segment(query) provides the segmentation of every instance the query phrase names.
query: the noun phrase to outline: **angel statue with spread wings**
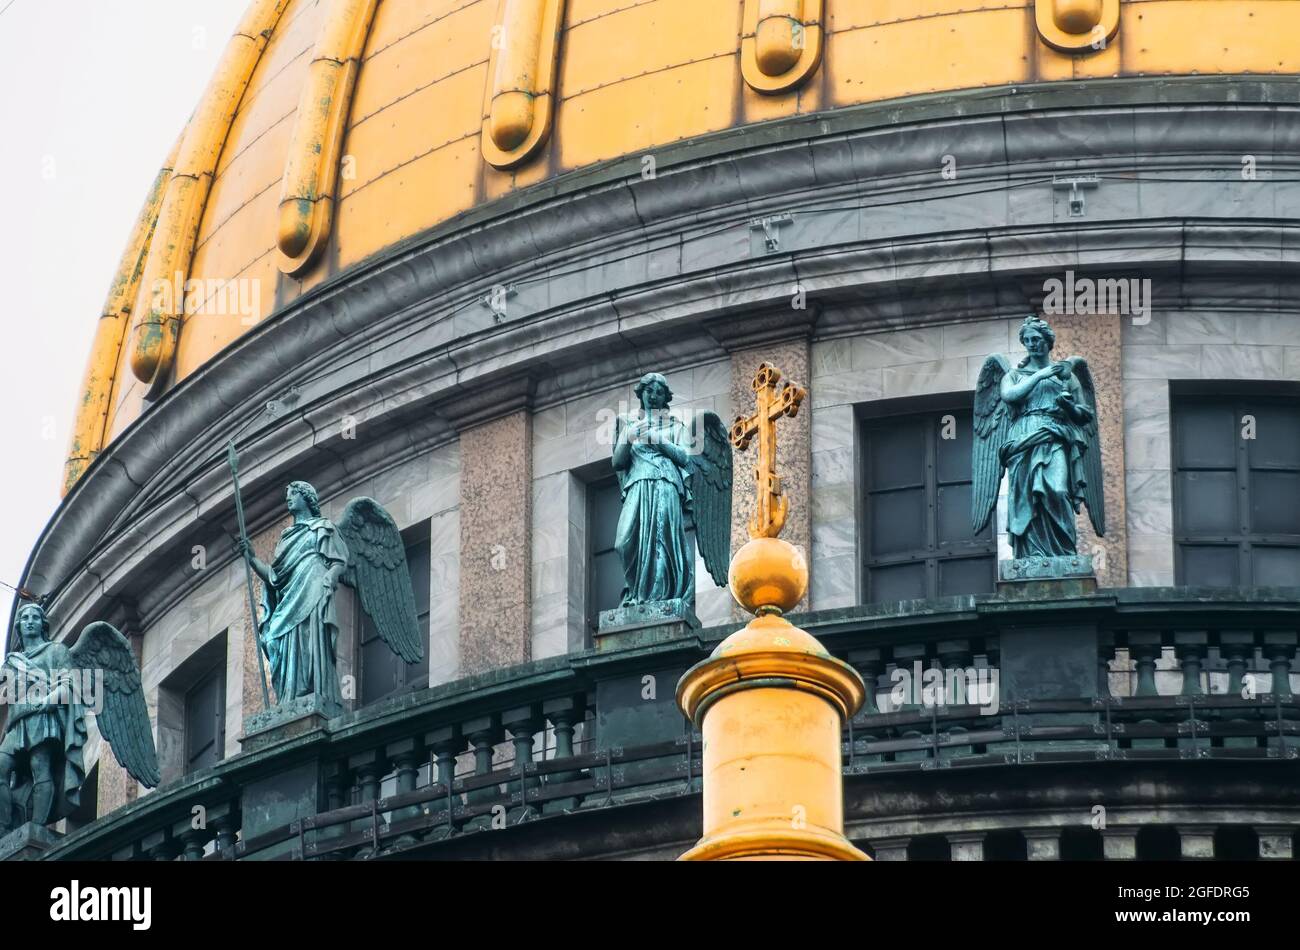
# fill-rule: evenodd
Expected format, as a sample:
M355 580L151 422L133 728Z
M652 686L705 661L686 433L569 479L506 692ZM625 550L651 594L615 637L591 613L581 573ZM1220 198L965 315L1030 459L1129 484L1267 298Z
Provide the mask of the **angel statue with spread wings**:
M403 541L394 520L377 501L362 496L350 501L337 525L322 516L317 492L308 482L294 481L286 489L286 504L294 522L283 531L269 565L254 556L247 536L236 541L236 548L263 582L259 644L269 662L276 706L314 695L324 706L342 708L342 696L336 667L338 630L335 591L340 580L357 590L362 608L373 622L380 637L408 664L423 659L423 646Z
M161 781L157 756L139 673L130 644L118 630L106 622L87 624L72 648L49 638L50 626L43 606L27 602L18 609L15 624L21 648L7 653L3 665L3 687L9 712L0 749L0 834L27 820L45 826L76 811L80 803L80 793L86 774L82 753L88 737L86 712L93 712L99 732L121 764L135 780L151 788Z
M622 607L678 600L693 609L695 586L695 558L687 531L693 521L701 556L714 581L725 588L730 556L732 461L726 426L715 413L695 414L691 427L667 411L673 395L664 375L647 372L633 389L641 405L641 412L617 417L612 462L620 484L622 507L614 540L625 574Z
M1105 524L1101 458L1093 380L1085 359L1075 356L1059 362L1049 359L1056 337L1049 323L1031 314L1020 327L1019 338L1029 354L1013 369L1006 357L995 353L985 361L976 385L972 461L972 524L976 533L983 531L995 509L1003 473L1008 474L1008 531L1015 558L1077 555L1076 516L1085 503L1097 536L1103 536Z

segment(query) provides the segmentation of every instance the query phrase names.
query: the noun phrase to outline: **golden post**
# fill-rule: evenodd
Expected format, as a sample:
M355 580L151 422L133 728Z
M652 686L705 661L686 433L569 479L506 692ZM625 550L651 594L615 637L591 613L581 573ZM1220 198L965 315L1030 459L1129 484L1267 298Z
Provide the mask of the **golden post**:
M853 668L829 655L817 640L782 616L799 602L808 586L808 567L800 550L779 538L789 507L776 470L776 424L782 417L795 417L806 391L787 382L778 390L781 372L764 362L755 375L756 413L736 420L731 429L732 444L742 452L758 438L758 458L754 469L757 498L748 541L730 561L729 586L738 603L756 616L747 626L724 640L708 659L688 670L677 684L677 704L703 734L703 836L682 860L867 860L867 856L843 836L842 724L856 713L865 698L865 684Z

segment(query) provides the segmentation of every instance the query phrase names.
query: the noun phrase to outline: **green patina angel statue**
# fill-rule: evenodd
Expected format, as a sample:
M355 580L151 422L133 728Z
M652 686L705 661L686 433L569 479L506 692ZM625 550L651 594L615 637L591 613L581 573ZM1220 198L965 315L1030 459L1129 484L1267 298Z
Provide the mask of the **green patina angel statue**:
M6 832L26 820L45 826L77 810L86 772L82 753L88 737L86 712L94 712L97 728L119 762L133 778L150 788L160 783L158 760L140 677L129 641L109 623L93 622L85 627L73 648L49 638L50 624L42 606L29 602L18 609L15 625L22 648L8 653L3 664L3 684L8 714L0 747L0 832Z
M363 496L350 501L337 525L322 516L317 491L307 482L294 481L286 488L286 504L294 522L282 532L270 565L255 557L246 536L236 541L236 547L263 582L259 643L270 665L276 706L314 695L327 706L342 706L342 697L336 666L338 627L335 593L340 580L357 589L362 608L374 623L379 636L408 664L423 659L423 645L403 542L395 521L377 501Z
M1006 357L995 353L984 362L976 387L972 460L972 525L976 533L983 531L996 508L1002 474L1008 474L1008 530L1015 558L1077 555L1076 515L1086 503L1096 535L1104 536L1105 521L1101 457L1093 380L1086 361L1078 356L1054 362L1050 357L1056 334L1046 321L1030 315L1020 328L1019 338L1029 354L1013 369Z
M688 532L693 520L702 560L717 584L725 587L730 555L732 460L726 428L716 414L709 412L694 416L690 426L667 411L673 396L665 376L647 372L633 389L641 405L641 412L617 417L612 463L618 477L623 503L614 541L624 569L623 607L678 600L690 606L695 592L695 560Z

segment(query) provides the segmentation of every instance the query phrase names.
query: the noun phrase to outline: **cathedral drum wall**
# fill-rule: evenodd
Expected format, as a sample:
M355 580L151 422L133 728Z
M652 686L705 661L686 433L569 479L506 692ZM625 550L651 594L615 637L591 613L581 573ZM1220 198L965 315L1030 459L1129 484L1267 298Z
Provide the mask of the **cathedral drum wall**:
M235 438L253 554L266 561L287 524L285 486L300 479L316 487L323 517L337 523L358 496L375 499L400 533L424 646L419 662L396 663L346 584L337 595L343 711L321 728L320 806L486 771L516 757L598 756L558 778L519 775L529 791L603 774L645 801L677 782L685 803L654 804L647 823L518 845L532 856L631 855L694 838L697 746L670 701L674 679L716 645L739 614L696 550L694 614L670 638L604 641L594 622L622 593L611 527L620 500L610 464L614 418L639 407L633 385L662 372L684 418L716 413L724 427L754 407L749 379L770 358L808 393L776 450L791 506L787 536L809 563L804 626L868 679L861 772L846 762L849 836L882 855L919 836L1029 830L1051 825L1053 785L993 793L963 774L958 824L941 826L932 771L873 767L967 755L1012 756L998 714L963 721L940 753L903 729L871 731L894 671L922 666L998 668L1023 685L1034 670L1078 700L1235 692L1245 669L1289 686L1296 636L1285 620L1300 579L1300 518L1279 502L1300 478L1300 460L1287 448L1300 394L1300 318L1293 178L1300 107L1269 77L1235 87L1204 77L964 93L906 86L918 99L785 117L739 132L717 115L611 151L583 136L602 104L600 69L564 65L551 121L560 139L508 184L509 151L476 104L461 136L370 179L342 183L328 279L280 280L274 312L203 360L183 344L176 386L105 444L39 541L23 583L46 592L67 630L110 616L135 639L164 781L184 783L201 768L239 776L244 719L263 712L243 561L230 549L237 522L225 444ZM1054 359L1085 356L1095 381L1107 533L1100 538L1081 511L1078 554L1091 556L1100 588L1079 585L1068 624L1048 598L1008 597L997 572L1011 556L1004 485L991 530L971 530L973 401L988 356L1027 357L1019 333L1032 312L1056 328ZM488 139L500 153L425 227L395 186L462 156L476 168ZM1149 780L1181 798L1186 823L1229 823L1251 784L1231 785L1225 802L1152 764ZM923 29L916 21L850 24L840 10L824 73L805 93L819 107L842 102L834 51L856 48L871 31ZM348 138L356 148L403 98L362 72ZM443 35L381 4L366 57ZM1223 530L1197 521L1198 503L1235 479L1257 499ZM1054 286L1124 281L1128 309L1081 310ZM1262 427L1226 461L1192 452L1244 413ZM736 452L730 532L745 537L754 456ZM1097 712L1074 710L1058 752L1098 754ZM191 708L206 696L225 722L209 760L194 745ZM1109 763L1098 789L1133 798L1132 824L1159 821L1150 802ZM127 828L161 791L101 794ZM979 30L1010 38L1029 8L980 12ZM346 223L380 197L402 211L376 232ZM1297 804L1279 791L1262 807L1260 826L1292 823ZM234 222L201 234L200 260L215 260ZM749 116L777 110L748 91L726 100ZM1065 630L1071 645L1052 656L1030 634ZM702 36L689 69L723 69ZM593 822L557 791L559 821ZM624 82L652 94L651 63ZM123 784L101 751L101 789ZM656 174L647 177L635 148L653 146ZM615 751L654 745L642 758L615 764ZM447 14L487 22L486 3ZM279 101L272 80L257 74L258 97ZM917 740L896 754L870 744L888 739ZM1261 174L1242 177L1241 153L1255 155ZM590 12L591 22L648 13ZM1170 588L1229 587L1206 597ZM952 854L985 852L954 837ZM1124 30L1147 30L1125 6ZM1172 733L1148 740L1186 749Z

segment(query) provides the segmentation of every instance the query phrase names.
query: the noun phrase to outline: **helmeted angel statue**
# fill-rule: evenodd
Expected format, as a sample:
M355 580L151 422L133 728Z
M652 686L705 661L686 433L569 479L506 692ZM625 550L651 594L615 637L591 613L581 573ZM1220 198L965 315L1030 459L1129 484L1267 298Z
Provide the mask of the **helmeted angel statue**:
M15 623L22 649L7 653L3 665L4 689L9 712L0 746L0 833L28 820L45 826L73 812L80 804L80 791L86 775L83 754L88 735L85 713L93 711L99 732L121 765L139 782L151 788L160 782L158 761L138 668L129 642L115 627L103 621L87 624L72 648L49 638L49 622L43 607L32 602L20 606Z
M286 503L294 522L282 532L270 565L253 556L247 537L237 540L236 547L263 582L259 643L270 664L276 706L314 695L326 705L341 706L342 696L336 667L338 627L335 593L340 579L357 590L362 608L372 620L380 637L408 664L423 659L423 646L403 541L396 524L380 503L361 496L350 501L337 525L322 516L317 492L308 482L294 481L286 488Z
M687 531L693 521L701 556L714 581L725 588L730 557L732 458L727 429L715 413L694 414L691 427L668 412L673 394L663 374L647 372L633 389L641 405L641 412L617 417L612 464L617 475L623 501L614 541L626 576L621 606L625 607L679 599L691 606L695 592L694 555Z
M1085 503L1097 536L1104 536L1105 523L1101 451L1096 414L1094 383L1085 359L1075 356L1059 362L1049 359L1056 337L1049 323L1031 314L1022 324L1018 337L1029 353L1014 369L1004 355L991 355L984 363L976 385L972 461L972 525L976 533L983 530L995 510L1003 472L1008 474L1008 530L1015 558L1077 555L1076 515Z

